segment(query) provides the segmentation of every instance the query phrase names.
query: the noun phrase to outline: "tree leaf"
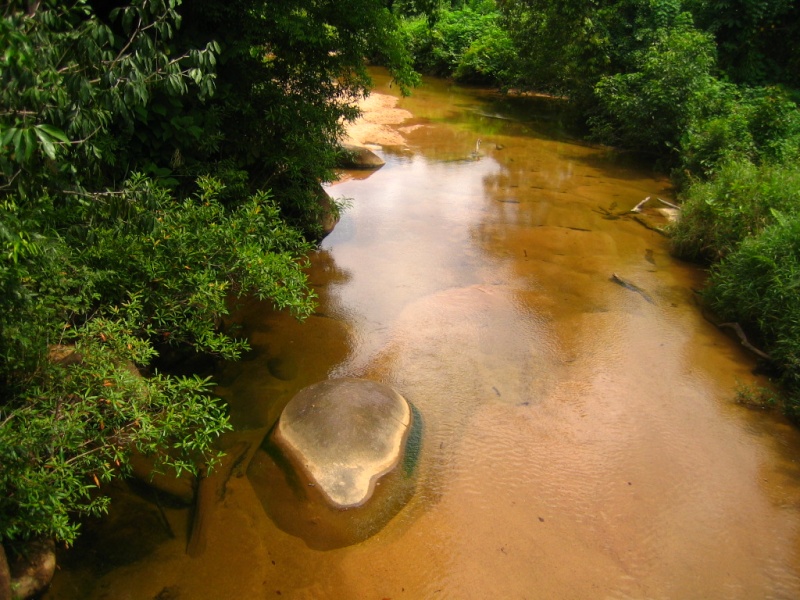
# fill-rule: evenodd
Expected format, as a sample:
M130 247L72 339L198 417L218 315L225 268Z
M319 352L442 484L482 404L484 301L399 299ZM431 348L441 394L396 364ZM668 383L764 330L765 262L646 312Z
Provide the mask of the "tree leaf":
M60 129L48 124L40 124L36 126L36 129L45 132L52 138L64 143L70 143L70 141L66 134Z
M39 139L41 143L41 146L45 153L50 159L55 160L56 156L56 149L51 139L46 132L41 129L40 126L34 127L34 130L36 135Z

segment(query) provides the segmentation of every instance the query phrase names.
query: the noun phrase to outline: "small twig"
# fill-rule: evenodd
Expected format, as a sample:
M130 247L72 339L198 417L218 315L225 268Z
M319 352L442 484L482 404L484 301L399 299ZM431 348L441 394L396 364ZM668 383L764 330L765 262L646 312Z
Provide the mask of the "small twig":
M22 171L20 168L8 181L8 183L1 185L0 184L0 189L5 189L11 187L15 179L19 176Z
M13 419L16 413L12 412L0 422L0 429L6 425L11 419Z
M74 456L64 462L65 466L71 464L75 461L90 455L96 453L102 449L98 446L79 454ZM82 447L88 445L88 441L81 445Z
M130 190L121 190L117 191L111 190L99 192L78 191L70 190L61 190L60 193L67 195L71 195L92 198L96 199L98 198L110 196L122 196L130 192Z

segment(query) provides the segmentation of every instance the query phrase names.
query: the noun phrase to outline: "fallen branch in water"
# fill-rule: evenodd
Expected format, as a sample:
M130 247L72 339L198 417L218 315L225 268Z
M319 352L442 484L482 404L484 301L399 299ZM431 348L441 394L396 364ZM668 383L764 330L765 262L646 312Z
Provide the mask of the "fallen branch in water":
M649 223L644 219L638 216L639 215L634 215L632 219L646 228L659 234L668 238L668 234L662 229Z
M660 198L657 198L658 201L667 206L671 208L675 209L679 211L681 210L681 207L679 206L664 200Z
M199 557L205 552L209 526L209 516L217 503L223 499L227 482L232 475L234 470L249 450L250 445L244 442L239 442L227 449L226 453L214 467L212 472L207 472L199 477L193 519L186 550L187 554L192 557Z
M650 201L651 197L649 196L640 202L632 209L628 212L634 213L638 213L641 212L642 208L646 203Z
M611 280L625 288L640 294L646 301L652 304L655 304L654 300L640 287L614 273L611 275Z
M732 323L723 323L716 325L720 328L728 328L733 330L737 335L742 345L757 355L767 360L771 360L771 357L766 353L757 348L750 343L739 323L734 322Z
M703 318L717 328L730 328L735 332L739 338L742 345L749 350L760 357L772 361L771 357L766 353L757 348L750 343L739 323L718 323L707 314L704 304L698 298L702 292L693 288L695 303L698 307Z
M625 212L619 213L614 212L617 205L616 201L612 203L609 208L599 206L595 209L592 210L602 215L606 219L615 220L628 213Z

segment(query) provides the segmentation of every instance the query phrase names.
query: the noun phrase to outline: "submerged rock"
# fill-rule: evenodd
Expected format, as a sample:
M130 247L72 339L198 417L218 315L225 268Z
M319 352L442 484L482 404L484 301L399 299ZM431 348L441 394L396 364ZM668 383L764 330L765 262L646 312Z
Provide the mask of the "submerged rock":
M362 505L371 497L378 479L393 469L401 460L412 419L412 412L406 400L392 388L372 381L349 378L326 381L304 388L285 407L274 433L275 442L297 469L305 473L312 486L316 486L329 503L336 508L348 508Z
M24 543L25 549L9 563L11 578L11 597L15 600L23 600L35 597L48 587L55 573L56 565L55 544L52 539L44 538L38 538Z
M419 412L392 388L370 381L355 379L336 379L313 385L300 391L285 408L278 422L256 451L247 469L247 476L266 512L281 529L304 540L312 549L327 550L360 542L379 532L404 508L414 495L416 484L416 466L422 442L423 420Z
M318 204L320 209L319 216L319 224L322 231L322 238L332 232L339 221L339 211L335 204L334 200L328 195L324 188L320 184L316 190Z

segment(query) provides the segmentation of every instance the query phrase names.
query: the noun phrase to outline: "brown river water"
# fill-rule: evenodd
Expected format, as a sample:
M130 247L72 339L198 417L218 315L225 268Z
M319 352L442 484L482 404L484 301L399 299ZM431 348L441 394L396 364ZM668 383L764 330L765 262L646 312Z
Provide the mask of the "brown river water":
M668 179L625 161L609 150L579 144L558 136L557 117L541 102L520 105L487 93L430 80L411 97L398 101L406 120L376 115L360 140L394 142L375 149L387 163L375 173L352 172L327 190L332 196L350 198L351 207L311 259L310 279L320 299L317 313L301 324L254 301L236 314L254 348L241 362L225 366L217 376L236 431L222 439L223 447L251 447L206 518L205 547L193 557L185 553L192 511L165 503L159 506L119 485L109 519L87 525L84 538L62 563L47 599L223 600L260 599L800 599L800 435L779 417L734 403L736 386L765 383L753 375L754 357L704 318L695 299L704 277L698 268L671 258L665 238L624 213L648 196L671 199ZM422 430L415 447L412 491L384 527L366 539L333 537L291 492L269 455L256 449L288 400L305 385L339 375L361 377L391 384L413 404ZM650 224L664 224L653 200L643 213ZM376 93L396 96L379 71ZM636 285L640 291L616 284L614 274ZM372 501L389 503L389 490ZM278 498L264 501L264 487Z

